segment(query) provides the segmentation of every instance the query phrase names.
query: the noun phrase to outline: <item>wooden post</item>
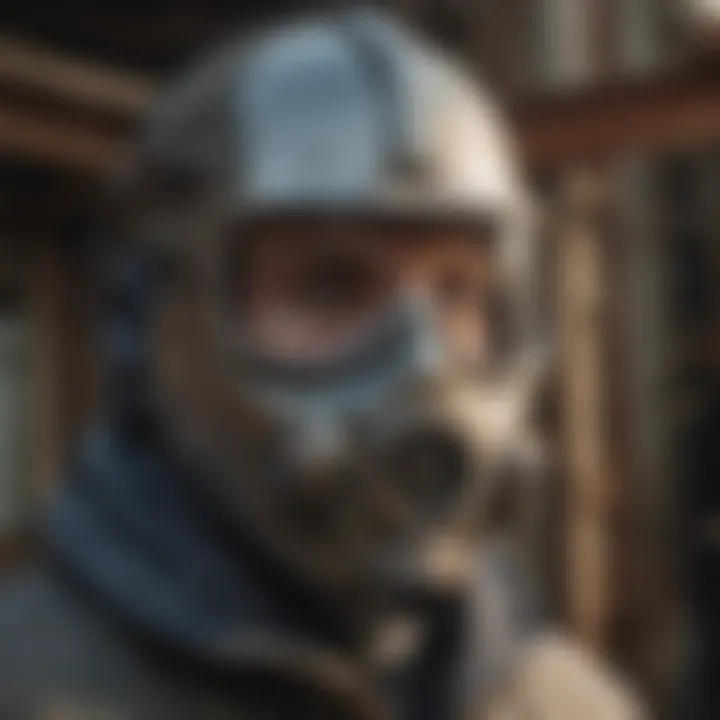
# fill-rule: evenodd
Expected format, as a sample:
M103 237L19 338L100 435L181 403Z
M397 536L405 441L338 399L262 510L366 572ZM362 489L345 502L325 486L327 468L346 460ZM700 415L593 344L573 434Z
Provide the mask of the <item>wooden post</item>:
M571 174L562 180L563 209L558 235L558 333L560 356L562 435L566 489L566 592L567 614L572 629L587 646L600 650L605 645L610 602L608 584L610 560L608 529L608 504L609 474L605 428L605 343L604 322L606 284L602 240L597 225L598 184L592 175L581 172Z
M33 250L29 278L29 293L31 354L30 365L30 389L32 394L29 414L30 462L28 496L31 510L43 503L51 492L61 471L64 455L63 451L65 424L64 420L63 377L63 309L64 299L62 253L59 241L42 238Z

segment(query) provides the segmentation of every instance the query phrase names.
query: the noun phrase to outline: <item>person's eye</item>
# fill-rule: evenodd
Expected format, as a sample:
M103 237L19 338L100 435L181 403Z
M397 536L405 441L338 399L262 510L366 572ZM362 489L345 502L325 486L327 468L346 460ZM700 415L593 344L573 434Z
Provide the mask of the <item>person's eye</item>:
M368 272L362 267L354 263L338 261L324 263L309 269L300 277L296 287L296 295L298 302L305 307L318 310L338 312L356 307L364 302L370 292L372 283Z
M475 278L471 277L468 273L460 269L455 269L444 272L438 279L436 289L438 298L442 305L447 308L453 308L479 302L482 295L482 291Z

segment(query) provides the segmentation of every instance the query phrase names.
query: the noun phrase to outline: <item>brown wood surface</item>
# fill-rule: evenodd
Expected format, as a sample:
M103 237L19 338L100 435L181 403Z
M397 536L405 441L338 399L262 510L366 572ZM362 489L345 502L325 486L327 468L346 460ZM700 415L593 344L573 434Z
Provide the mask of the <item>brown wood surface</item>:
M513 113L524 153L531 166L538 168L555 168L591 160L610 160L636 154L657 154L700 147L720 140L720 75L713 72L698 72L685 74L667 75L644 81L626 81L574 94L525 100L515 107Z
M75 59L13 39L0 38L0 86L6 90L12 88L22 92L53 97L67 104L84 107L90 110L114 113L126 118L135 116L148 105L154 90L152 83L138 76L86 61Z
M510 116L518 131L521 147L527 163L533 168L550 169L588 160L607 159L633 153L658 153L701 146L720 140L720 73L708 67L642 81L622 81L573 92L525 98L511 108ZM84 172L97 173L111 166L121 149L126 129L136 121L153 96L153 83L144 78L62 57L24 45L0 41L0 154ZM121 122L114 126L107 123L108 115Z
M121 133L99 130L91 121L79 122L53 116L46 112L33 111L2 101L0 93L0 156L73 172L96 174L108 171L121 151L123 140Z
M602 178L587 172L574 170L560 180L560 217L557 229L557 306L560 373L562 377L562 419L561 439L566 503L565 562L566 614L574 632L587 646L602 650L607 642L612 600L610 582L612 564L612 552L609 521L611 477L605 398L607 390L606 363L607 341L606 324L608 281L603 237L598 228L598 208L602 201Z
M67 289L61 245L50 237L34 238L28 289L31 327L30 383L31 395L30 400L28 438L32 439L27 448L29 470L26 497L28 511L32 513L42 507L55 488L64 463L67 419L66 404L66 325L64 311Z

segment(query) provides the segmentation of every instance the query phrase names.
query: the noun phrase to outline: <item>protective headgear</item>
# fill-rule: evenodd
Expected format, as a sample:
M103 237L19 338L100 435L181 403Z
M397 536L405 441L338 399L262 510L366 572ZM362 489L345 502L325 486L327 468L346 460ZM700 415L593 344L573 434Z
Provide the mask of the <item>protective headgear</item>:
M325 556L364 534L379 538L382 512L402 505L400 515L448 529L475 527L494 472L519 443L532 381L535 316L533 248L528 233L529 205L497 104L460 69L391 20L376 12L345 11L269 30L215 53L170 91L153 114L124 187L124 230L127 238L176 263L177 277L163 320L165 355L171 357L158 381L160 402L187 442L217 463L218 476L231 477L239 465L276 463L271 482L258 482L237 494L239 511L256 519L263 542L304 570L328 577L349 567L348 560ZM400 297L366 343L353 356L310 372L260 356L250 342L229 338L224 300L227 285L228 227L232 226L234 242L255 218L285 216L395 219L493 228L495 264L502 320L493 348L500 373L455 383L432 329L431 310ZM278 447L298 451L295 465L333 467L301 520L303 501L290 492L290 519L278 499L293 483L284 481L288 468L279 459ZM444 463L430 483L395 481L392 459L408 448L426 453L417 463ZM309 554L299 536L305 531L318 534L315 551ZM361 532L356 526L362 514L369 525ZM334 518L326 536L320 528Z

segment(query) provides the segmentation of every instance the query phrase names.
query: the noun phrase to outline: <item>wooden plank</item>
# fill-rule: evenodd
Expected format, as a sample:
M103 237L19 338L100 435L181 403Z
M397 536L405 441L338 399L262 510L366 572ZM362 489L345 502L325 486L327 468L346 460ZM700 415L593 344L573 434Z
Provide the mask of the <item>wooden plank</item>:
M101 112L115 114L125 118L134 118L146 108L155 92L153 84L144 78L86 61L71 58L17 40L0 37L0 86L57 99L66 104Z

